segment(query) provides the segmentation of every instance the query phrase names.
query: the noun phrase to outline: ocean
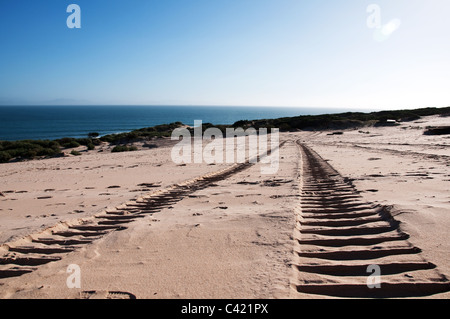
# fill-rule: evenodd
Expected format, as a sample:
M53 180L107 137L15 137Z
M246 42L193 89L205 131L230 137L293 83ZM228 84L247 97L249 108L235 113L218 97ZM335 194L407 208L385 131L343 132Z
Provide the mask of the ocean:
M340 109L276 107L233 107L181 106L58 106L0 106L0 140L10 141L32 139L47 139L51 140L66 137L72 137L76 138L85 137L92 132L96 132L102 135L131 131L136 129L163 124L167 124L179 121L187 125L193 125L195 120L201 120L205 123L220 124L232 124L240 120L269 119L302 115L311 115L329 113L337 113L347 111Z

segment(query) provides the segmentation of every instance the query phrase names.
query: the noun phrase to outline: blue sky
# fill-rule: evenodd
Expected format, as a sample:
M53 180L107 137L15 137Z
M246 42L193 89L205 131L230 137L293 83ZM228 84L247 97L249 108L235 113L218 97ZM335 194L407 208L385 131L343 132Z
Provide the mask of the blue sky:
M120 0L0 0L0 104L132 104L293 106L367 108L405 108L450 105L450 0L309 0ZM366 10L371 3L380 7L381 28L396 20L397 28L373 29L366 24L370 14ZM81 29L69 29L66 24L68 4L77 3L81 9ZM388 30L382 40L373 33Z

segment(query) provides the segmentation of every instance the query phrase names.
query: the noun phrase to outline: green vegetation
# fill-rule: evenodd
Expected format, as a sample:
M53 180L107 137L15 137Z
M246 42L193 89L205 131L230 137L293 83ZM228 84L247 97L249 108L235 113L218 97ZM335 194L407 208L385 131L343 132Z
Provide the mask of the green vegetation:
M0 141L0 163L6 163L13 159L20 160L34 159L40 157L59 157L65 155L62 152L63 149L77 148L81 145L85 146L90 150L95 149L95 145L100 145L102 142L98 139L82 138L78 139L72 138L63 138L51 141L49 140L33 140L11 141Z
M121 145L135 142L157 137L170 137L173 130L184 125L180 121L175 123L159 125L152 127L144 128L124 133L107 135L100 138L101 141L116 145L122 144Z
M75 156L79 156L82 154L78 151L74 150L72 150L70 154Z
M0 163L5 163L9 162L12 158L12 157L9 153L4 151L0 151Z
M118 145L117 145L110 151L114 153L119 152L123 152L136 151L137 149L137 147L136 146Z
M81 145L89 147L89 145L94 145L94 146L102 144L100 140L95 138L63 138L61 139L54 140L57 142L61 145L61 147L66 149L79 147Z
M55 141L43 140L25 140L21 141L12 142L6 141L0 141L0 163L4 163L9 161L14 158L21 160L28 159L32 159L36 157L50 157L61 156L61 151L59 143Z
M448 114L450 111L450 107L445 108L426 108L411 110L383 111L367 113L357 112L350 112L335 114L312 115L266 120L240 121L233 124L233 127L244 127L242 128L253 127L256 129L263 128L278 128L282 131L313 130L334 130L356 128L372 125L384 125L390 120L395 120L401 122L418 120L423 116Z

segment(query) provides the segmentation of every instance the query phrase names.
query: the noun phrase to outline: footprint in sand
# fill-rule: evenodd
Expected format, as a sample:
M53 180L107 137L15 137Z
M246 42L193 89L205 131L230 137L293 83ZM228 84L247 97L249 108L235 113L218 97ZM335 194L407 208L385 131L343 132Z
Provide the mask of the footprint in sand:
M41 197L37 197L37 199L41 200L46 199L50 199L54 197L51 196L43 196Z
M161 182L157 182L159 183L142 183L137 185L138 187L153 188L160 187Z
M259 181L253 182L245 181L241 181L236 183L239 185L256 185L261 183Z
M54 204L49 204L45 205L48 207L55 206L63 206L67 204L65 203L58 203Z
M128 292L114 291L84 291L79 294L79 298L82 299L136 299L135 295Z

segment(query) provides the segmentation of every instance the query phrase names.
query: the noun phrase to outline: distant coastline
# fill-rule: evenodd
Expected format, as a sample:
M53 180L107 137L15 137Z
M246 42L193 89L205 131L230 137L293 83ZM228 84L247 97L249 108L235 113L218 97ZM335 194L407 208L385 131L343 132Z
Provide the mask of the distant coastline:
M18 161L38 158L66 156L65 150L69 150L71 155L78 156L82 155L80 151L91 151L104 144L108 145L112 152L124 152L138 150L137 143L149 148L158 147L158 145L150 142L156 139L170 137L173 130L187 124L180 121L164 124L141 128L117 134L109 134L103 135L98 132L90 132L81 138L67 137L57 139L6 141L0 141L0 163L6 163L13 160ZM271 119L239 120L231 124L215 124L204 122L203 130L212 127L218 128L225 134L225 129L240 127L244 128L252 127L256 129L265 128L270 129L277 128L282 132L325 130L341 130L362 128L368 126L376 126L395 125L399 122L407 122L417 120L424 116L438 115L443 116L450 116L450 107L442 108L426 108L407 110L400 110L369 112L351 112L311 115L304 115Z

